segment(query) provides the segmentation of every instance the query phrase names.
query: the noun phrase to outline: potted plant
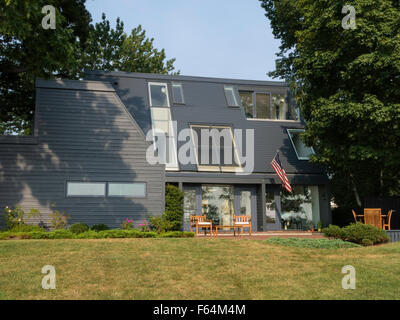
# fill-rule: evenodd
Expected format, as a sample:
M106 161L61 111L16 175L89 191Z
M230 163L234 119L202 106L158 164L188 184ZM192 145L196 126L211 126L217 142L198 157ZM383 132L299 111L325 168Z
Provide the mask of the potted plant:
M317 225L318 231L318 232L322 232L322 221L319 221Z

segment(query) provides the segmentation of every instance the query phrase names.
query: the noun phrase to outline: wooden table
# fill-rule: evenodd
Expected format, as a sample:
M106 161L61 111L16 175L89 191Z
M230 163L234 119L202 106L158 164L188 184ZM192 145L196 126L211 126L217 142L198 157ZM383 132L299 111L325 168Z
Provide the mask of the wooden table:
M243 226L238 225L232 226L234 225L216 225L215 228L215 236L218 236L218 229L228 228L231 229L233 228L234 230L234 236L236 236L235 228L236 230L236 228L241 229L239 235L243 234Z

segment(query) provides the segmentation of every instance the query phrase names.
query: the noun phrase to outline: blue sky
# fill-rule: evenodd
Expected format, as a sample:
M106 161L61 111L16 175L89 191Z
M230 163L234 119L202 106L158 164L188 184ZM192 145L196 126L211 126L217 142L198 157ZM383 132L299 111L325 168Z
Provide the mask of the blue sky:
M276 53L280 42L273 37L268 20L265 16L258 0L87 0L86 7L91 13L94 22L100 21L102 12L106 13L107 19L114 24L116 18L120 17L125 24L125 32L129 33L136 25L141 24L149 37L153 37L155 46L159 49L164 48L168 58L176 57L175 68L180 70L182 75L218 77L261 80L270 80L266 72L273 70L275 66Z

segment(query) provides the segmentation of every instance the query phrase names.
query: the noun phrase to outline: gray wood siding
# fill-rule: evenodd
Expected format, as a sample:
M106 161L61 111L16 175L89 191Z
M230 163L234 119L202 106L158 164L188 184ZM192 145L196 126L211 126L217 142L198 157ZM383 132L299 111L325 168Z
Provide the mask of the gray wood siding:
M139 127L128 113L111 86L97 85L93 82L72 83L68 82L63 83L40 81L37 88L36 137L27 144L10 137L4 137L0 142L0 210L7 205L13 207L20 205L28 212L32 207L41 210L42 216L31 221L49 224L50 218L51 204L55 203L57 210L66 212L71 215L71 223L84 222L90 225L101 223L117 228L125 218L133 218L136 223L140 223L150 215L160 215L164 208L164 165L149 165L146 160L146 151L149 145ZM146 182L146 198L94 197L66 197L66 181L137 182Z

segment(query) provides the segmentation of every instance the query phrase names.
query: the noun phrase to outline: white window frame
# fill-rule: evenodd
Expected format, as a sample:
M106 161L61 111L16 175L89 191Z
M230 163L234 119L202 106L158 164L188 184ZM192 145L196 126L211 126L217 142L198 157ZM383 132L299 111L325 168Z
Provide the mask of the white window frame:
M298 159L299 160L308 160L311 158L309 157L300 157L297 151L297 149L292 138L292 132L297 133L305 132L305 129L287 129L287 132L291 142L293 148L295 152ZM311 147L309 147L311 150L313 155L315 152L313 148ZM302 142L303 144L305 143L303 142ZM309 146L305 146L307 147Z
M170 108L162 107L151 107L151 109L155 109L159 108L160 109L166 109L168 114L168 125L170 137L172 138L172 147L174 151L174 160L176 160L172 163L165 163L165 169L168 171L178 171L179 169L178 160L177 149L176 136L172 120ZM155 130L154 121L160 121L158 120L154 120L153 114L153 110L150 110L151 119L152 123L152 129ZM153 136L153 145L155 151L156 149L156 145L154 135Z
M236 107L236 108L240 107L239 101L238 100L236 96L235 87L232 85L225 85L223 86L224 90L224 94L228 107ZM236 104L234 105L230 105L226 93L227 89L232 91L232 94Z
M159 82L148 82L148 87L149 101L150 107L157 107L166 108L166 107L170 108L170 102L169 98L168 85L167 83ZM161 86L161 85L165 87L166 91L167 101L167 106L153 106L152 104L151 87L153 85Z
M183 86L181 82L172 82L171 86L172 92L173 102L174 104L183 105L185 104L185 100L183 92ZM182 102L177 102L175 98L174 91L174 86L179 86L182 98Z
M238 172L242 171L242 164L240 163L240 159L237 148L233 133L232 127L228 126L218 125L200 125L194 124L190 126L192 142L194 146L194 150L197 167L199 172L200 171L226 172ZM231 160L238 162L238 166L224 166L220 164L216 165L211 164L209 165L203 165L199 164L198 147L194 143L193 129L192 128L196 127L212 129L230 129L230 132L234 149L236 159ZM196 142L199 143L199 136ZM215 142L212 138L213 143Z

